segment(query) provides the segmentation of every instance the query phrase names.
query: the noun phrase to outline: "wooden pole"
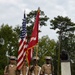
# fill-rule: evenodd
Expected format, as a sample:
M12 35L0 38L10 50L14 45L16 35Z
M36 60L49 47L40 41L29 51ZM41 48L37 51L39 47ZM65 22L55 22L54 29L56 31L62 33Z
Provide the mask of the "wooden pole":
M36 46L36 57L38 57L38 43Z
M37 42L36 49L36 60L38 56L38 44ZM38 12L40 12L40 7L38 7ZM39 26L38 28L38 33L39 31ZM38 37L39 39L39 34ZM37 63L37 60L36 61Z
M59 37L59 44L58 55L58 70L57 75L61 75L61 62L60 58L61 46L61 32L60 30Z

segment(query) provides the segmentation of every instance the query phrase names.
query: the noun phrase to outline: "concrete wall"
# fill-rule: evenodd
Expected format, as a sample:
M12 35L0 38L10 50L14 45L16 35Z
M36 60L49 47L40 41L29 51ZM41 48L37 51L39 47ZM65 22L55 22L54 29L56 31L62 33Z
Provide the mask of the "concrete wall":
M61 65L61 75L71 75L71 69L70 62L69 61L65 61L63 62L62 60Z

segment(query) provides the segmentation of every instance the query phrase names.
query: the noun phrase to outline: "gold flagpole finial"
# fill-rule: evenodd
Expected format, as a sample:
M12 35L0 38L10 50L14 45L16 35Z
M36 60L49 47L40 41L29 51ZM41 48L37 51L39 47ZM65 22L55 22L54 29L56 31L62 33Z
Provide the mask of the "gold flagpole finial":
M40 12L40 7L38 7L38 12Z

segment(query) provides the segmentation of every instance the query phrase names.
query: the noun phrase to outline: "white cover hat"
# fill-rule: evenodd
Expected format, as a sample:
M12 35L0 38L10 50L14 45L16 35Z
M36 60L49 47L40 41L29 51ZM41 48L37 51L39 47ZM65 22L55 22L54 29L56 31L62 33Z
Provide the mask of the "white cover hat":
M10 56L11 57L9 57L11 61L11 59L15 60L18 59L14 56Z
M52 61L52 57L50 56L46 56L45 59L51 59Z
M35 60L39 60L39 57L34 56L33 59L33 60L37 59Z

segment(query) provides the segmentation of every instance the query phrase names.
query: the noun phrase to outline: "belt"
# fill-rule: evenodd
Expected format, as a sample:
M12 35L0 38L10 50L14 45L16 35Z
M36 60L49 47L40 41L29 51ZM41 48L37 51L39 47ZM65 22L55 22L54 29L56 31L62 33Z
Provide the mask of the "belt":
M43 74L46 75L53 75L51 74Z

